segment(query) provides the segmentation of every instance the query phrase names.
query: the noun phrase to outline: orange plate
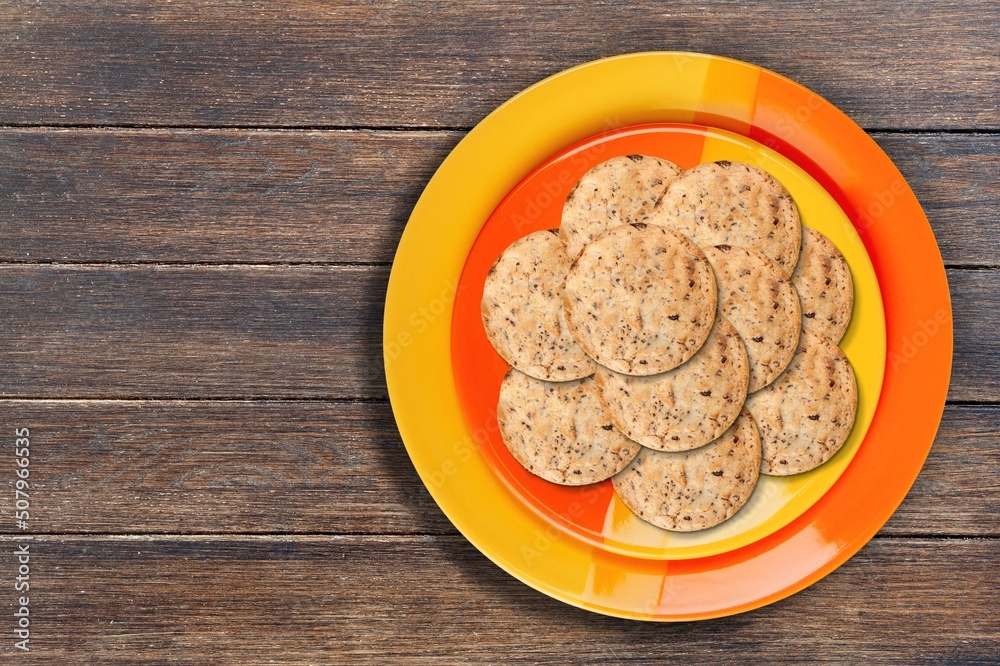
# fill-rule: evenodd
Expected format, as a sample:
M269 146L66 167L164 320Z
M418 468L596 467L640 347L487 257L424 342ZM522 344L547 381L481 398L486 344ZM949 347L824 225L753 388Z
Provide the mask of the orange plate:
M930 227L911 190L889 159L863 131L828 102L795 83L752 65L700 53L642 53L597 61L562 72L518 94L487 117L453 150L429 183L412 214L397 251L386 298L384 348L387 383L397 423L413 464L442 510L471 542L507 572L553 597L600 613L647 620L685 620L717 617L749 610L792 594L829 573L856 552L887 521L916 478L934 438L947 392L952 350L951 309L945 273ZM554 526L509 490L480 452L496 422L465 422L452 368L452 320L462 267L485 221L507 193L542 161L580 140L614 128L651 122L694 123L746 135L792 160L828 191L852 222L869 255L880 287L885 316L886 360L882 390L865 441L836 483L809 509L782 528L748 545L710 557L665 561L613 553Z
M849 219L823 187L788 159L747 137L727 131L680 123L659 123L617 129L580 142L545 161L512 190L489 217L469 253L459 282L452 321L452 358L456 385L467 423L487 423L489 433L479 451L514 494L552 524L589 543L620 554L655 559L685 559L715 555L752 543L787 525L815 503L839 478L862 444L875 411L885 368L885 324L877 278L862 243ZM853 274L855 297L852 321L841 345L855 370L859 393L858 415L849 438L833 458L815 470L787 477L762 476L745 506L733 518L713 528L688 533L668 532L639 519L616 496L609 481L586 487L557 486L528 472L511 456L494 423L500 385L508 366L488 342L482 322L480 307L486 275L501 252L516 239L537 230L556 228L560 223L563 201L584 172L613 156L639 153L665 158L685 167L721 159L753 164L769 172L787 187L797 205L804 225L819 229L840 248Z

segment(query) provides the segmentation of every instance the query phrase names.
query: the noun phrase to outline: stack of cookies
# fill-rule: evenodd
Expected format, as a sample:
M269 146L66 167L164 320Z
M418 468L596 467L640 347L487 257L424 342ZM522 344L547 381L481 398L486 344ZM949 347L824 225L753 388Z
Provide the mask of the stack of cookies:
M481 310L488 339L512 368L503 380L497 412L501 435L514 458L530 472L556 484L583 485L610 479L622 501L642 519L667 530L690 531L712 527L733 516L749 499L760 474L789 475L809 471L829 460L845 442L854 423L858 391L850 363L837 344L847 330L853 306L853 285L848 267L838 249L819 232L802 226L793 199L778 181L760 168L736 162L705 163L686 171L661 158L631 154L606 161L584 175L565 201L560 229L532 233L514 242L501 254L486 278Z

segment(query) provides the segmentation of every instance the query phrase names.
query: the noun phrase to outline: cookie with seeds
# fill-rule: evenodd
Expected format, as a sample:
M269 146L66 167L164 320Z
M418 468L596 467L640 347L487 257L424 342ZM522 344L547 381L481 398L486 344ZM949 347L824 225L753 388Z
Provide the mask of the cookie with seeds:
M842 446L853 428L858 404L858 391L855 376L849 361L840 348L829 338L804 330L792 362L778 380L766 388L748 398L746 408L756 419L760 430L763 454L760 472L771 475L789 475L809 471L829 460Z
M712 330L706 342L691 359L675 369L656 375L639 377L618 373L599 366L595 375L602 404L612 423L628 437L649 448L667 451L682 451L701 447L722 435L738 417L746 397L749 377L748 362L744 346L737 332L723 316L717 316Z
M572 335L588 355L600 364L617 372L633 375L652 375L675 368L692 357L705 342L714 323L717 292L713 272L703 252L683 235L659 226L634 223L616 227L604 233L587 246L570 268L563 295L567 323Z
M794 355L801 328L801 305L794 288L777 265L762 254L746 248L724 245L704 249L714 271L719 289L718 300L719 313L727 318L740 335L744 343L749 361L749 393L757 391L774 381L783 371Z
M587 244L602 233L617 225L644 221L669 185L681 171L680 167L665 159L642 155L618 156L599 164L584 175L569 194L563 207L560 236L571 259L576 258Z
M510 365L535 378L553 381L566 381L593 375L595 365L571 335L565 320L562 297L564 284L570 263L555 230L534 232L515 241L499 257L486 278L481 306L481 313L487 337L500 356Z
M775 261L787 277L791 274L798 260L801 240L801 224L797 208L789 193L779 181L760 168L739 162L719 161L699 165L679 175L670 185L648 221L674 229L688 236L701 247L720 245L742 246L758 251Z
M621 470L635 457L641 446L625 437L605 416L598 397L596 383L592 377L566 382L550 382L538 380L511 368L502 382L497 410L497 417L502 439L516 460L531 473L558 484L575 486L593 483L609 478Z
M682 452L657 451L644 447L630 464L613 478L613 485L623 503L641 518L666 530L688 532L713 527L733 516L749 500L758 479L761 455L761 446L757 428L752 417L744 410L729 429L714 441L700 448Z
M802 307L802 327L838 342L843 338L851 319L854 299L853 282L849 268L841 252L824 234L804 226L799 260L790 280L799 294Z

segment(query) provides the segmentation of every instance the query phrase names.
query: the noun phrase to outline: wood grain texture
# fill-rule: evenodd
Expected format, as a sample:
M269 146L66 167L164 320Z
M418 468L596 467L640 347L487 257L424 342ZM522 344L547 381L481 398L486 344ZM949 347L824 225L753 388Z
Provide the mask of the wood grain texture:
M141 262L391 262L402 228L423 187L462 134L442 132L106 130L58 130L0 130L0 234L6 240L0 249L0 261Z
M8 343L0 352L0 397L139 398L269 397L386 398L382 366L381 325L388 268L358 266L175 266L11 265L0 266L0 337ZM981 314L1000 310L1000 270L949 270L955 329L955 357L950 396L951 400L995 401L1000 390L1000 329ZM916 331L898 331L895 335L912 336Z
M930 222L946 265L977 266L1000 266L1000 180L991 174L1000 173L1000 135L920 135L874 134L874 138L887 153L907 180L922 206Z
M162 663L172 660L202 663L509 663L584 664L681 662L744 663L748 654L764 663L801 663L812 659L865 664L875 660L899 663L995 663L1000 656L1000 618L990 611L1000 591L993 564L1000 558L1000 540L876 539L835 573L795 596L749 614L708 622L656 626L599 616L556 602L509 577L458 536L428 537L250 537L144 538L41 537L32 542L33 663ZM13 617L6 612L0 622L7 634ZM12 575L3 571L5 588ZM2 537L5 552L13 544ZM0 650L13 650L6 640Z
M6 266L0 267L0 338L6 342L0 353L0 396L29 397L252 397L283 396L339 398L385 396L381 346L381 317L389 270L381 267L277 266Z
M390 263L407 217L431 174L462 136L461 132L172 130L88 130L0 129L0 238L0 262L317 262ZM995 135L877 134L873 136L901 169L926 210L947 264L1000 266L1000 182L992 175L1000 171L1000 137Z
M0 434L27 426L31 432L31 530L35 533L204 533L456 534L452 526L430 498L409 461L387 403L87 401L34 401L0 400ZM1000 536L995 518L1000 512L1000 407L951 406L946 410L936 442L912 491L882 533L888 535L939 535ZM14 457L0 456L0 489L14 481ZM15 531L11 503L0 502L0 532Z
M921 472L906 498L880 533L884 535L974 535L1000 537L1000 466L1000 406L947 406L934 443Z
M31 531L38 533L84 532L89 533L456 533L424 488L406 454L387 403L168 401L0 401L0 433L13 433L15 428L31 429ZM0 455L0 489L12 485L15 475L14 457ZM0 501L0 531L14 529L13 503Z
M843 2L823 6L797 1L769 3L674 1L667 6L652 1L595 5L569 2L515 3L318 2L299 0L278 4L225 2L209 5L193 0L166 3L63 0L41 4L13 0L0 6L0 100L0 123L41 124L323 125L436 126L469 127L510 96L550 74L599 57L646 50L683 50L716 53L751 61L795 79L826 97L866 127L953 128L1000 128L1000 111L996 104L1000 56L994 46L1000 20L993 0L910 2Z
M0 1L0 391L0 442L12 443L14 427L31 428L31 656L13 652L14 571L13 457L0 454L0 590L0 663L156 663L708 663L785 662L999 663L1000 463L1000 189L999 8L994 0L830 3L678 0L672 3L470 2L264 2ZM956 344L949 406L924 469L903 504L872 542L840 569L800 594L750 614L695 624L654 626L602 617L556 602L509 577L458 534L417 478L394 424L382 373L381 320L389 265L408 214L435 168L470 127L513 93L568 66L616 53L670 49L712 52L754 62L804 83L869 129L905 175L927 212L949 270Z
M954 350L949 400L974 400L996 402L1000 396L1000 365L998 352L993 350L999 339L996 313L1000 311L1000 269L969 271L957 270L947 271L952 302L955 350ZM915 332L905 332L905 336Z

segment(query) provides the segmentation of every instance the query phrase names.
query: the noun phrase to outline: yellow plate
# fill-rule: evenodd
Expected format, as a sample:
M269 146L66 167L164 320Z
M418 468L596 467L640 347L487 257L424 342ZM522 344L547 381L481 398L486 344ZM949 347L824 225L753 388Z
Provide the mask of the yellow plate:
M427 186L400 241L386 299L384 345L387 385L400 432L416 469L441 508L467 538L498 565L530 585L568 603L607 614L654 620L697 619L744 611L786 596L825 575L857 550L893 512L919 470L938 424L946 390L951 346L950 310L943 268L926 220L897 170L862 131L821 98L782 78L746 63L697 54L657 53L617 57L568 70L524 91L483 120L451 153ZM889 370L869 434L838 482L807 512L768 537L715 556L663 561L610 552L543 518L509 489L482 455L477 440L489 436L489 423L467 425L462 415L451 362L451 318L462 267L482 225L506 193L535 166L564 147L608 129L650 122L678 122L711 125L760 139L820 181L849 216L871 256L886 303L886 319L902 330L935 330L920 339L921 355L908 355L897 339L889 339ZM852 354L879 353L886 340L864 338L851 331L843 344ZM856 239L815 219L806 220L832 237L847 255ZM859 291L859 308L878 310L876 297ZM873 406L878 387L868 382L866 414ZM918 283L924 299L906 299L906 290ZM855 255L848 258L855 273L868 265ZM785 182L798 198L806 186ZM905 238L893 237L889 230L906 228ZM913 270L910 257L921 257L920 270Z
M885 325L877 280L863 245L851 223L832 197L802 169L776 152L752 140L727 131L682 124L649 124L607 132L579 143L540 164L507 195L485 223L469 253L459 284L453 315L451 355L459 398L467 423L486 426L486 436L477 441L480 452L511 491L547 521L596 546L634 557L677 559L711 556L749 544L785 526L815 503L836 481L857 452L870 424L880 391L885 363ZM746 505L733 518L713 528L691 533L668 532L638 518L616 496L609 481L583 488L558 486L528 473L513 458L500 438L495 418L500 383L508 367L488 342L481 323L480 304L486 275L500 253L514 240L534 231L559 226L563 202L581 174L614 155L647 154L670 160L686 168L715 160L741 161L762 167L785 185L795 200L804 223L825 233L842 251L853 273L856 296L855 311L842 347L856 371L860 400L855 425L846 443L829 462L812 471L788 477L762 476Z

